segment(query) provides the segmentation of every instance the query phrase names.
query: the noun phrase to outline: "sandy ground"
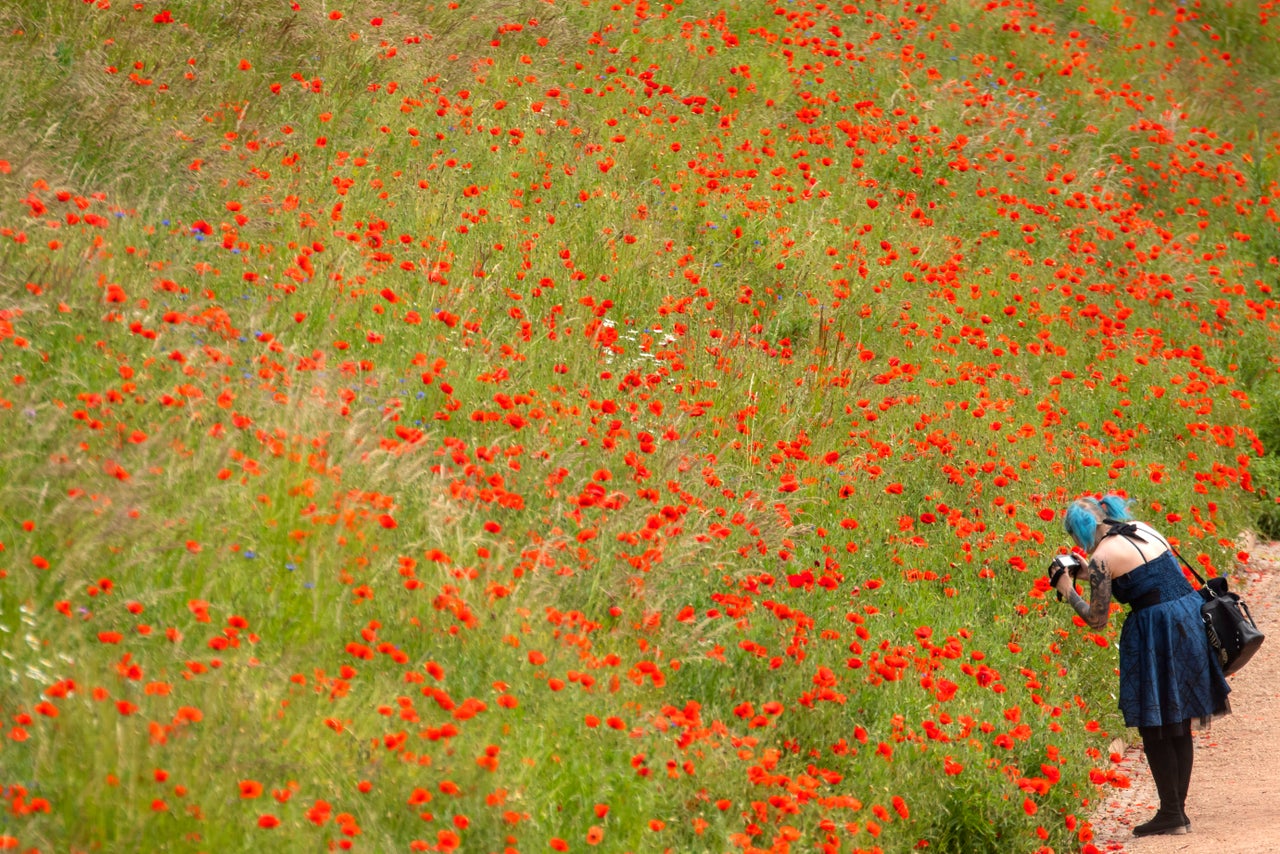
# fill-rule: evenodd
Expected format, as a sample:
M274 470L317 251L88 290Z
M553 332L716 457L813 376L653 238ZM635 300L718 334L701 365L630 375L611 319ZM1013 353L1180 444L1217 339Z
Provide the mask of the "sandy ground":
M1190 834L1134 838L1131 827L1149 819L1158 806L1158 798L1139 742L1125 749L1119 768L1132 779L1129 789L1112 789L1093 818L1094 844L1102 851L1135 854L1262 854L1280 851L1280 606L1280 543L1251 544L1249 560L1232 580L1232 589L1241 594L1267 639L1253 659L1230 679L1232 712L1195 736L1195 762L1186 810L1193 826Z

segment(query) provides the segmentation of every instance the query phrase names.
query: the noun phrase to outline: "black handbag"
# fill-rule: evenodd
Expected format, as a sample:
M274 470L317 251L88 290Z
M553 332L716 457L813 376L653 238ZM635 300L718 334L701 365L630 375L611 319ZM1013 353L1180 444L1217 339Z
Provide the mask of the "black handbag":
M1200 583L1199 593L1204 600L1201 611L1211 652L1221 665L1224 675L1229 676L1241 669L1254 656L1266 637L1257 627L1246 604L1237 593L1229 591L1226 577L1211 578L1207 581L1175 550L1176 555Z

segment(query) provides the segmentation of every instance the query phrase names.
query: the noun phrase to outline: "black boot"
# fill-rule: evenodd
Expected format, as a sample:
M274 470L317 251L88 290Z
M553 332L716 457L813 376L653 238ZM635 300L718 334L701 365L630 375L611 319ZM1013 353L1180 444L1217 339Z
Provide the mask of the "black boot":
M1144 750L1160 800L1160 808L1150 821L1134 827L1133 833L1136 837L1160 834L1181 834L1186 832L1186 824L1183 819L1181 780L1178 758L1173 739L1160 737L1155 733L1143 733Z
M1189 832L1189 822L1185 823L1180 812L1167 813L1163 808L1158 810L1155 816L1149 821L1134 827L1132 832L1135 837L1154 835L1179 835Z

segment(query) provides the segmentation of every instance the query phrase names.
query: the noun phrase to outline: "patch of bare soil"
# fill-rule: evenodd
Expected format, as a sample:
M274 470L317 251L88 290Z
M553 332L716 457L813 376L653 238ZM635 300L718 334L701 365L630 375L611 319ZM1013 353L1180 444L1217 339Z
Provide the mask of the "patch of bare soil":
M1211 728L1195 734L1195 761L1186 810L1191 822L1191 833L1171 836L1133 837L1132 827L1149 819L1158 807L1158 798L1139 742L1124 749L1118 769L1132 780L1129 789L1111 789L1093 817L1094 844L1100 851L1133 854L1250 854L1280 851L1280 686L1280 543L1259 543L1250 548L1250 560L1232 577L1232 589L1242 595L1260 629L1268 636L1261 649L1244 668L1230 678L1232 714L1214 721Z

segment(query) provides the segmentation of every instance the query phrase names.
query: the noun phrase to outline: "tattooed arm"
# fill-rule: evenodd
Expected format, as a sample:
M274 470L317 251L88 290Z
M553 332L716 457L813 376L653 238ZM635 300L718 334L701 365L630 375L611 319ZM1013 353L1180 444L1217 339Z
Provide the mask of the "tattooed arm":
M1086 602L1075 590L1073 580L1067 578L1060 581L1059 587L1065 599L1092 629L1101 629L1106 625L1110 609L1111 587L1111 578L1104 562L1089 561L1090 600Z

